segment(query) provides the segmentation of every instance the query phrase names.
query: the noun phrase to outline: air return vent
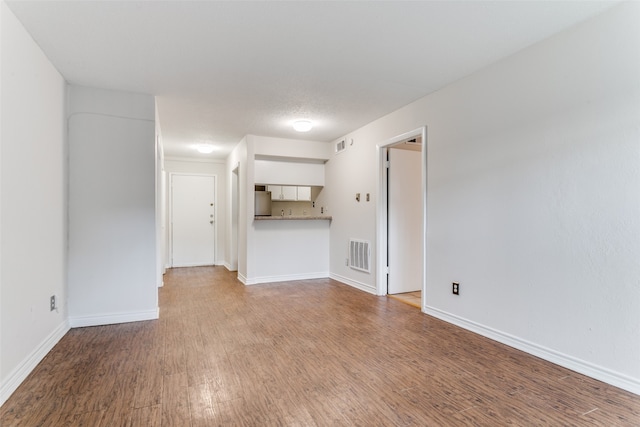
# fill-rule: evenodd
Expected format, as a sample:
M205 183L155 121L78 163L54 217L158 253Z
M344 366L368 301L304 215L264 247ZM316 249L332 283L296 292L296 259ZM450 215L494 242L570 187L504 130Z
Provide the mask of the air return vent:
M346 144L345 145L345 140L342 140L335 144L335 152L336 154L341 152L345 150Z
M350 239L349 244L349 266L353 269L363 271L369 273L370 271L370 242L368 241L356 239Z

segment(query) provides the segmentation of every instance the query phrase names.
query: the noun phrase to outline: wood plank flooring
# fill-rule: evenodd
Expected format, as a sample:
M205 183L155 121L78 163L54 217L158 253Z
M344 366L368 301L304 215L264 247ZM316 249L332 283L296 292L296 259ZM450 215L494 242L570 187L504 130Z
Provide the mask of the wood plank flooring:
M538 426L640 426L640 397L549 363L422 314L413 307L390 298L372 296L329 279L301 281L245 287L222 267L170 269L160 290L160 320L70 330L0 409L0 426L278 426Z

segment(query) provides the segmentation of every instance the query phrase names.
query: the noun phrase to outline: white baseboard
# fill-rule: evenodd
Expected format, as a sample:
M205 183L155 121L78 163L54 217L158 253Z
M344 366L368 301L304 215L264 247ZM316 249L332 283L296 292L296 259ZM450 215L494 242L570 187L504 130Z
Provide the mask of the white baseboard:
M328 276L332 279L366 292L372 294L377 295L377 290L375 286L371 286L361 282L355 281L351 279L332 273Z
M289 281L328 278L330 273L326 272L316 272L314 273L309 273L288 275L272 276L265 276L246 280L245 285L250 285L268 283Z
M225 262L220 265L222 265L229 271L233 272L237 271L237 265L235 268L230 264L231 263Z
M245 276L238 272L237 277L238 280L245 285L247 285L247 278Z
M35 348L31 354L11 372L7 378L2 384L0 388L0 406L4 403L47 354L60 340L70 329L68 322L64 321L57 327Z
M426 305L423 309L424 313L478 334L501 343L533 355L558 365L638 395L640 395L640 380L593 364L522 339L518 337L485 326Z
M138 312L118 313L112 313L95 316L85 316L69 317L69 326L73 328L95 326L124 323L149 320L154 320L159 318L159 310L157 307L156 309Z

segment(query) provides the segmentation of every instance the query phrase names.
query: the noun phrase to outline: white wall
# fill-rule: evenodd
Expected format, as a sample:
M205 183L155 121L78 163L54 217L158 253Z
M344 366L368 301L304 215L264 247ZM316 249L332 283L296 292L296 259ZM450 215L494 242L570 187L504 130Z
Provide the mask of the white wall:
M253 276L248 279L247 284L318 278L324 278L329 276L329 232L330 222L326 220L261 220L252 222L254 231L252 244L256 249L256 256L254 260Z
M351 238L370 241L372 261L376 259L375 255L377 246L375 236L377 212L377 175L378 159L375 145L383 142L391 137L366 132L366 128L355 132L347 137L348 141L353 138L353 144L347 144L345 150L333 156L325 165L325 187L316 200L316 209L323 208L324 214L332 216L330 246L330 267L331 277L335 279L371 293L376 293L376 262L371 262L371 273L354 270L345 265L345 260L349 255L349 242ZM356 193L363 195L369 193L371 197L368 203L363 197L359 203L356 199ZM392 135L400 134L418 127L414 126Z
M5 4L0 2L1 26L1 140L0 153L1 217L0 288L0 405L4 402L26 376L67 331L66 249L65 102L65 83L63 79ZM49 311L49 299L52 294L57 296L59 310Z
M327 204L334 219L331 229L331 276L375 287L375 276L349 270L343 265L348 237L375 240L375 204L356 203L352 195L376 191L376 144L424 125L428 125L427 255L426 312L612 384L640 394L640 190L640 25L640 3L628 1L593 19L531 47L353 132L354 144L326 164L327 184L321 202ZM460 282L460 296L451 295L452 281Z
M226 165L225 161L204 161L197 159L176 159L166 158L164 164L166 174L177 173L198 174L215 175L216 177L216 241L216 265L227 265L227 253L226 246L228 238L227 235L228 230L227 223L227 205L228 201L227 192L228 191ZM166 219L167 223L166 226L167 234L170 228L168 222L170 220L167 214ZM169 264L168 254L165 259L165 266ZM168 186L165 200L169 200ZM169 177L167 174L167 184L169 183ZM168 235L167 242L169 242Z
M152 96L90 88L71 85L68 92L69 188L69 320L72 327L125 322L158 318L156 270L155 171L156 156L155 147L154 100Z

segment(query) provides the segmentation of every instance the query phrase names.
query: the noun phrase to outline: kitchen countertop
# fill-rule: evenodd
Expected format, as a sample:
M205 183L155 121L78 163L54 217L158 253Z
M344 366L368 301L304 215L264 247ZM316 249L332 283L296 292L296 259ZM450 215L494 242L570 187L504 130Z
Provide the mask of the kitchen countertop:
M254 219L262 221L267 220L327 220L331 221L333 217L324 215L320 216L304 215L306 216L296 216L288 215L282 216L276 215L274 216L255 216Z

